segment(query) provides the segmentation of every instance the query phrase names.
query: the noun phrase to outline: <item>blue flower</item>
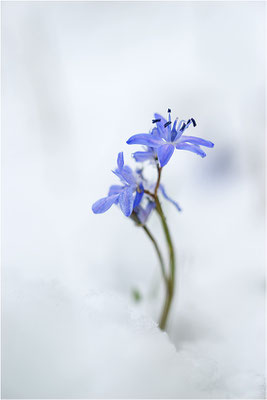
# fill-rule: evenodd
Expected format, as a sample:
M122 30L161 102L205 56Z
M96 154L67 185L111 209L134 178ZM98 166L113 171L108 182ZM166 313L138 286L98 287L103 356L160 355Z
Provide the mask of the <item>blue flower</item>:
M177 117L172 125L171 118L171 110L168 108L168 121L159 114L155 113L155 119L151 121L156 124L157 128L154 128L151 133L143 133L134 135L128 139L127 144L139 144L147 146L155 150L161 167L165 166L170 159L175 149L187 150L195 153L203 157L207 154L202 150L200 146L204 146L210 148L214 147L214 143L197 137L183 135L184 132L192 123L195 128L197 122L192 118L187 121L181 120L177 126L178 120ZM141 159L142 157L141 152L138 152L137 158ZM147 151L143 157L149 156Z
M124 165L123 152L119 152L117 159L117 168L113 172L117 176L118 176L122 184L123 185L112 185L109 190L108 196L99 200L94 203L92 207L92 211L96 214L103 213L107 211L113 204L117 204L120 206L121 210L125 216L129 217L132 213L133 209L137 207L140 203L142 199L144 192L144 188L141 180L138 174L136 176L130 167Z
M144 207L140 205L137 206L135 210L136 215L139 221L142 225L145 225L151 213L156 206L155 202L150 200L149 200L146 206L147 207Z
M152 211L155 209L156 205L155 201L154 201L149 198L147 198L148 201L145 207L142 204L142 203L137 206L134 210L138 220L142 225L145 225ZM177 202L172 199L168 196L164 187L161 183L159 186L160 193L161 192L165 199L172 203L179 212L182 211L181 208ZM149 190L153 190L155 186L155 184L149 186Z

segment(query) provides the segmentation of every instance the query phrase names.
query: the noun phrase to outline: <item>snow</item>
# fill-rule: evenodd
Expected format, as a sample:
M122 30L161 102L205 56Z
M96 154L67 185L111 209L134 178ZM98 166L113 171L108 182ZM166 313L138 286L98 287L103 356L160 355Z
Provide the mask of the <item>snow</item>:
M260 224L253 227L254 222L248 218L235 227L223 213L216 221L218 232L213 232L213 247L206 246L217 210L210 205L209 218L203 217L205 224L199 220L199 230L187 229L190 233L190 247L186 237L182 241L180 259L194 247L194 257L186 260L179 269L176 302L172 311L168 335L160 331L150 315L156 314L155 305L162 301L159 293L135 305L128 294L121 291L94 290L92 282L90 291L81 284L78 291L75 284L63 284L57 279L36 279L29 280L12 278L12 285L7 279L3 317L3 389L4 397L17 398L55 398L264 398L264 312L263 308L264 278L262 265L263 253L263 235ZM237 209L233 196L223 202L230 212L231 207L238 211L237 220L247 212L245 203ZM233 243L236 237L240 237L229 260L229 254L218 257L222 241L226 245ZM247 192L247 187L236 189L236 196ZM188 207L193 206L193 200L188 200ZM124 266L130 276L131 269ZM250 243L249 247L245 250L244 245ZM133 274L128 284L135 279Z
M25 398L233 398L264 398L263 386L262 365L257 365L258 350L255 340L261 336L257 329L245 333L245 339L239 335L246 318L241 314L233 332L228 332L229 316L224 314L220 319L224 326L214 326L215 314L208 315L207 310L200 312L198 306L190 304L178 319L170 339L167 334L160 331L154 321L146 314L139 311L122 297L112 293L91 292L79 293L68 288L55 281L33 281L20 288L14 288L16 293L8 294L3 317L5 322L3 334L5 346L3 352L3 393L9 398L20 398L22 393ZM257 319L254 315L250 320L252 327ZM226 312L220 307L215 311ZM247 354L240 354L244 349ZM242 356L243 364L239 365Z
M2 398L17 398L264 398L264 282L264 130L263 89L264 85L263 46L264 4L259 2L219 3L178 2L164 3L14 3L3 3L3 145L2 336ZM140 230L114 207L104 215L92 215L90 205L106 193L110 184L117 183L112 173L118 152L123 150L131 165L130 152L136 150L124 144L130 135L149 128L153 111L163 112L170 106L174 115L194 117L198 124L195 134L216 143L203 160L187 152L178 152L163 172L163 181L169 195L178 201L184 211L179 214L171 204L164 204L177 254L176 297L171 311L167 334L156 327L164 295L159 266L152 245ZM166 255L164 241L158 219L155 214L148 223ZM155 63L155 55L159 47L175 62L160 58ZM141 302L135 303L131 295L135 288L141 293Z

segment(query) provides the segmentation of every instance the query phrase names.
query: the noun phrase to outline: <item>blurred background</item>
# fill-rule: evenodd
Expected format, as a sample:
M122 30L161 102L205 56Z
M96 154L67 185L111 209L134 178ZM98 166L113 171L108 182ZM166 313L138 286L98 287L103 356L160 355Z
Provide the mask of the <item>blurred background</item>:
M2 397L7 398L97 398L101 397L222 398L264 398L264 178L265 2L2 2L2 317ZM159 331L156 324L163 298L159 265L151 244L142 232L114 206L104 215L93 215L91 205L106 194L110 185L119 183L111 171L115 166L118 152L123 150L126 164L134 166L131 154L139 146L129 146L124 142L134 133L149 132L154 111L165 115L169 107L173 116L183 119L194 118L198 125L190 134L214 141L215 149L207 149L207 157L203 159L189 152L177 151L164 169L162 180L169 194L179 202L183 210L179 214L171 204L163 204L177 251L178 266L175 301L171 312L167 336ZM165 244L157 216L152 216L148 224L164 249ZM136 303L131 293L137 289L142 299Z

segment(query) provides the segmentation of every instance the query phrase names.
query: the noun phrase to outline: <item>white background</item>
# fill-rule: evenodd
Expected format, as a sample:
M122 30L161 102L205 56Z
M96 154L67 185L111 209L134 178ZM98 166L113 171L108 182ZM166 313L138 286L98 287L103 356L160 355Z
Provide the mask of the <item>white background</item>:
M2 2L2 77L3 99L2 117L3 237L2 247L3 309L3 345L2 385L4 398L41 397L88 397L263 398L264 310L264 51L264 2ZM163 173L163 181L169 194L179 202L184 212L178 213L169 203L164 206L175 243L178 261L177 290L166 337L152 322L157 320L163 296L158 263L152 247L143 233L114 206L104 215L95 215L90 211L93 202L106 195L110 185L118 183L112 172L119 151L124 151L126 163L133 166L130 154L139 148L127 146L125 142L134 133L149 132L154 111L164 114L170 106L174 117L185 119L194 117L198 125L189 133L215 142L204 160L190 152L176 151ZM152 215L149 225L164 248L164 242L157 217ZM135 304L130 295L135 287L141 292L142 302Z

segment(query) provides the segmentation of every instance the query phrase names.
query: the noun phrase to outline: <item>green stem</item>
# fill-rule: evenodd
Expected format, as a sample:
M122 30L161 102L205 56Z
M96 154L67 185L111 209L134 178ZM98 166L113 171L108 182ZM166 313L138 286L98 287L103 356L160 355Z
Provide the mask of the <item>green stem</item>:
M157 243L155 239L149 229L144 225L142 226L144 230L152 242L153 244L159 259L161 270L163 277L164 280L167 284L168 279L166 275L163 258L160 251Z
M161 177L162 167L157 163L158 176L155 188L154 193L149 192L151 191L145 190L144 192L153 198L156 204L156 210L161 220L162 225L166 240L168 248L169 256L169 277L165 270L163 259L162 257L156 241L146 226L142 226L145 231L151 240L154 246L159 258L162 272L164 280L166 287L166 295L165 300L160 318L159 325L160 329L163 330L165 329L174 294L175 276L175 257L174 248L165 215L164 214L157 193L160 186L160 181ZM137 224L141 225L135 213L133 211L132 215Z
M168 248L169 254L170 271L170 275L166 283L166 296L163 308L160 319L159 326L163 331L166 325L174 293L175 273L175 258L174 249L167 222L157 195L155 197L156 206L156 210L160 217L166 240Z

